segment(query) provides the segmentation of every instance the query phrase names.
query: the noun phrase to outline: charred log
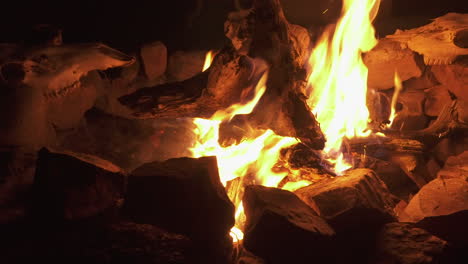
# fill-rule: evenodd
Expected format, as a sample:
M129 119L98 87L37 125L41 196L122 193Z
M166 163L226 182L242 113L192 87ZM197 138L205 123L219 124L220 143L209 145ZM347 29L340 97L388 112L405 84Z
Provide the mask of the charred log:
M306 144L316 149L323 149L325 140L318 123L306 103L303 91L306 84L306 70L304 66L307 57L310 40L307 30L299 26L288 23L283 13L280 2L276 0L256 0L251 10L244 10L231 14L225 25L226 35L232 42L232 46L224 49L217 54L209 70L185 81L160 86L145 88L132 94L120 98L120 102L133 110L135 115L140 118L181 117L208 117L215 112L236 103L247 100L243 96L256 81L263 68L254 58L258 58L267 62L269 71L266 92L248 118L250 124L258 128L271 129L279 135L296 137L300 139Z

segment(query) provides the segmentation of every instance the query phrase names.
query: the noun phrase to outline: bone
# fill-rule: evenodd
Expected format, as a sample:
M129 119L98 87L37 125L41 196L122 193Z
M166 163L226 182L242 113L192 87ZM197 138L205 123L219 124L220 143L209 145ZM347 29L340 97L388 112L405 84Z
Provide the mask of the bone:
M468 55L468 48L463 48L464 45L459 41L463 37L455 38L459 34L463 34L468 28L468 14L450 13L435 19L432 23L418 28L407 30L398 30L392 35L386 36L407 46L416 52L424 56L424 61L426 65L439 65L450 64L456 60L459 56ZM455 39L457 39L457 43L453 43Z

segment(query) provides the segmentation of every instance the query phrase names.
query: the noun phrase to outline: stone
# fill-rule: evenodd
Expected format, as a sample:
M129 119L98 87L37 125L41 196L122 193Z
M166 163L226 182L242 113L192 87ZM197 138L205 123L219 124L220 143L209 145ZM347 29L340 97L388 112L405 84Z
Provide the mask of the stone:
M447 251L448 243L424 230L407 223L389 223L384 226L377 239L377 261L374 263L383 263L418 264L440 263L439 261L443 258L443 254Z
M172 233L155 226L144 224L138 224L130 222L118 222L104 226L84 225L46 229L42 229L38 226L30 225L13 228L2 234L2 239L7 239L8 243L3 243L0 251L2 263L21 264L36 262L80 264L78 263L129 263L142 264L169 263L174 264L197 263L195 254L202 254L193 250L194 245L190 239L180 234Z
M435 179L436 178L438 174L441 169L441 167L439 163L434 157L431 157L427 163L426 162L426 167L429 174L431 178Z
M468 101L468 68L466 63L456 63L449 65L435 65L430 68L437 80L459 98L464 101Z
M169 81L181 81L186 80L194 76L202 71L204 64L205 58L207 51L177 51L169 55L167 69L166 73Z
M109 162L94 156L86 154L63 151L48 150L44 148L39 152L38 157L36 170L32 193L31 215L40 221L46 221L51 223L69 221L77 221L85 219L101 218L101 217L113 219L115 211L118 210L123 201L124 193L126 186L126 175L120 168Z
M256 185L246 186L243 203L247 220L244 231L244 244L245 248L263 259L268 263L309 263L311 259L318 261L324 261L331 256L331 242L334 235L333 229L309 207L291 192L275 188L267 187Z
M18 147L8 147L4 146L0 148L0 225L18 221L26 216L27 205L29 204L29 195L34 179L36 164L37 154L34 150Z
M354 168L367 168L373 170L379 178L381 180L384 182L391 194L392 194L403 200L408 201L410 196L414 195L419 189L415 183L407 174L398 164L392 162L379 159L373 157L368 155L353 153Z
M445 105L450 104L452 100L451 99L449 92L444 86L438 85L440 86L435 86L426 90L425 89L426 94L426 98L424 102L424 113L429 116L434 117L438 116Z
M62 135L59 146L73 151L87 153L101 157L112 162L125 170L130 171L146 163L157 160L161 161L176 157L189 156L191 152L185 147L190 145L193 136L192 129L192 121L187 119L130 119L110 114L98 108L93 108L85 113L84 119L76 129L70 133Z
M308 205L316 210L319 215L327 220L330 224L337 232L363 228L364 229L380 228L382 225L396 219L392 209L396 203L394 198L383 181L379 179L374 171L367 169L356 169L347 172L342 176L334 177L295 191L296 195Z
M422 220L427 217L447 215L466 210L468 210L468 182L461 178L449 178L445 179L441 178L437 178L425 185L411 200L405 210L405 212L408 217L405 219L401 219L401 221L412 222L417 222Z
M433 179L434 174L430 174L427 167L422 153L394 153L390 159L391 162L400 166L404 172L408 175L416 185L420 188L422 187Z
M223 248L232 246L231 242L227 240L229 231L234 224L234 206L229 199L220 181L216 157L203 157L198 159L190 158L180 158L172 159L162 162L154 162L145 164L134 170L129 176L126 200L123 207L124 215L133 222L157 225L169 231L186 235L194 241L199 247L208 252L218 253ZM225 256L212 256L218 261Z
M392 125L393 129L401 130L405 131L418 130L426 128L428 124L428 119L424 112L424 103L426 94L421 90L403 90L399 95L397 101L397 105L401 105L401 111L397 109L396 116Z
M377 176L372 170L366 169L354 169L356 170L347 171L344 175L322 181L297 190L295 192L301 200L311 207L315 209L321 217L325 218L330 225L336 232L335 252L341 252L334 257L338 260L334 263L364 263L368 257L367 253L374 250L375 244L374 240L377 233L383 225L396 219L393 209L398 199L391 195L387 187Z
M167 65L167 48L163 43L159 41L154 42L145 44L141 47L140 53L146 76L148 80L153 80L159 77L165 73Z
M466 131L460 130L462 131L453 131L446 137L441 139L432 149L433 155L439 164L444 164L449 157L459 155L464 152L468 150L468 139Z
M397 71L401 80L404 81L414 77L421 77L422 72L418 64L418 59L415 53L411 50L403 46L399 43L389 39L385 38L379 40L379 42L371 51L367 52L363 58L364 62L368 68L368 86L373 89L380 90L388 89L394 86L394 79L395 71Z
M461 178L468 179L468 151L464 151L464 152L458 155L454 156L450 156L446 161L443 168L437 173L437 176L441 178Z

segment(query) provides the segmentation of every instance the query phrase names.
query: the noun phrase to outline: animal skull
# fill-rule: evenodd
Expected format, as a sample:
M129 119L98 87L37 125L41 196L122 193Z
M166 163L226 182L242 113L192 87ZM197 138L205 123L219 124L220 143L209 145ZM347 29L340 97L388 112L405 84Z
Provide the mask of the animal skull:
M432 23L418 28L407 30L397 30L394 35L387 36L387 38L391 38L396 40L407 46L414 51L424 56L425 65L450 64L459 56L468 55L468 14L449 13L441 17L435 19Z
M90 108L96 100L97 92L87 93L76 88L81 88L85 90L89 87L82 87L81 82L89 83L88 73L115 67L128 65L134 62L134 58L126 55L105 45L98 43L40 47L31 49L24 49L17 46L8 50L7 54L0 55L0 91L2 95L0 102L0 117L9 122L0 128L0 145L32 146L37 147L43 146L53 142L54 138L52 127L59 114L62 119L74 119L63 123L72 124L78 122L84 112ZM94 82L91 89L95 89L100 86L99 79L94 78ZM78 103L64 103L64 102L78 101ZM96 96L88 96L95 93Z

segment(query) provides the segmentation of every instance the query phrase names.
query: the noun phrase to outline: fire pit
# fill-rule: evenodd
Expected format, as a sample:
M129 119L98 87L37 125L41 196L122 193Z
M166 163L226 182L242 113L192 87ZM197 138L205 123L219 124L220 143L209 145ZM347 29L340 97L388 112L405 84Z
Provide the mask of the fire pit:
M385 28L395 24L391 12L393 0L363 0L317 1L313 19L306 23L295 1L265 0L239 1L224 4L224 42L213 41L210 49L181 49L170 41L145 41L117 49L102 43L69 43L58 26L36 25L28 42L1 44L0 80L4 95L1 105L6 125L1 128L0 222L2 233L2 257L6 263L25 263L40 259L55 263L328 263L463 263L467 261L468 179L468 13L447 12L416 26L406 26L384 35ZM220 16L211 11L222 6L208 1L192 1L190 12L181 14L188 28L197 28L197 21Z

